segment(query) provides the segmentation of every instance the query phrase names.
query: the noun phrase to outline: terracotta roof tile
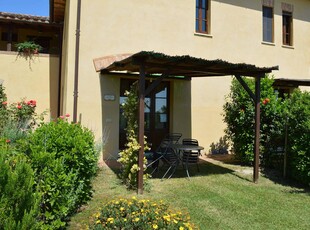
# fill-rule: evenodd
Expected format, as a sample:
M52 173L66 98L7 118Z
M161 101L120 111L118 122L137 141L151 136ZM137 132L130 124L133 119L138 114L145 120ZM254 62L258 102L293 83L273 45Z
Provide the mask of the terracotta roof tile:
M50 23L49 17L41 16L37 16L25 14L19 14L3 12L0 12L0 19L16 21L34 22L41 23Z

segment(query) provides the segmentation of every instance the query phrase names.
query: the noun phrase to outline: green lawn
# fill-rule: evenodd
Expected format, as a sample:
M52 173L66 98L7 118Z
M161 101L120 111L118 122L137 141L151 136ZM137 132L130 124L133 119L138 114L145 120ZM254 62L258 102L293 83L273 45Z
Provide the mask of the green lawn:
M200 172L199 174L194 166L191 171L193 175L190 180L187 179L185 171L180 167L174 177L168 180L161 181L160 179L156 178L151 179L151 192L145 192L139 197L158 200L163 200L170 204L173 208L177 208L189 213L193 222L202 229L304 229L310 229L310 193L304 189L290 186L283 183L277 183L263 176L260 177L258 185L252 182L251 168L242 167L237 165L227 164L217 161L200 163ZM94 184L95 193L93 198L88 205L82 208L80 213L76 214L72 219L70 223L69 229L84 229L90 218L100 207L101 202L103 201L121 197L131 197L137 194L124 188L120 183L117 178L114 171L104 165L100 170Z

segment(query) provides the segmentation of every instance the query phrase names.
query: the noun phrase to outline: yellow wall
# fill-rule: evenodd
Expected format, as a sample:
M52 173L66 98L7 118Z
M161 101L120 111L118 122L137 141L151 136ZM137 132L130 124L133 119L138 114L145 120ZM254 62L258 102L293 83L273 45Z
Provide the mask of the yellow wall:
M20 99L32 100L32 99L37 101L37 106L36 111L39 113L48 110L47 120L51 117L55 118L57 115L58 91L59 58L55 56L40 53L38 57L33 57L33 61L26 60L24 57L18 57L16 52L12 52L0 51L0 79L3 80L3 85L8 98L8 102L13 103L22 100Z
M111 141L106 147L109 154L117 154L118 133L118 108L119 80L114 76L101 76L95 72L92 60L99 57L123 53L133 53L143 50L161 52L171 55L189 55L209 59L221 59L236 63L240 62L262 66L272 66L279 65L280 70L273 73L277 78L289 78L310 79L310 2L306 0L288 0L284 2L294 4L293 23L294 46L289 48L282 46L282 22L281 1L275 1L275 44L266 44L262 42L262 0L211 0L211 33L207 36L195 33L195 1L189 0L124 0L120 1L110 0L92 0L91 4L87 1L82 1L80 49L78 114L82 114L82 123L95 131L97 137L101 138L104 132L107 121L111 132L110 137ZM178 81L174 83L171 97L173 102L172 131L180 131L185 135L196 137L208 152L210 143L218 141L223 134L224 125L221 116L224 97L229 91L231 77L194 79L190 83ZM77 1L67 0L64 42L63 76L66 80L63 92L63 111L71 113L73 106L73 90L76 17ZM102 96L106 93L116 94L116 101L109 103L103 102ZM184 113L187 104L192 106L192 111L190 115Z

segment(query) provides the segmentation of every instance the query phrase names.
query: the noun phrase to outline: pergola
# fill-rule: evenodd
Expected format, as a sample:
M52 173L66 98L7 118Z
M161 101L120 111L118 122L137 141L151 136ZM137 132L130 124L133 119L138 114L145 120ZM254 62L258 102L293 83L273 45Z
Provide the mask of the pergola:
M259 152L260 130L260 86L261 78L265 77L265 73L269 73L274 70L278 70L278 66L270 67L257 67L252 65L241 63L236 64L227 62L222 60L208 60L187 56L171 56L161 53L142 51L131 55L129 54L118 55L99 58L94 60L95 68L103 74L107 74L115 72L135 73L139 73L139 90L138 141L141 147L139 152L138 161L139 166L138 179L138 194L143 194L143 168L144 146L144 102L145 96L149 94L164 78L173 77L178 77L182 76L186 79L190 79L193 77L210 77L231 75L236 77L240 83L248 93L250 97L254 102L255 106L255 126L254 157L253 182L257 183L259 175ZM241 76L247 76L255 78L255 92L252 91ZM145 88L146 75L160 75L148 88Z

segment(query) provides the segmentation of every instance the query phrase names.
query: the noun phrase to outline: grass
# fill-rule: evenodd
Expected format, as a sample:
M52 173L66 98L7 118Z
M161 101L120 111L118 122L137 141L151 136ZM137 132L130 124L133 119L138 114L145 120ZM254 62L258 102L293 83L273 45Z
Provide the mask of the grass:
M229 164L217 161L200 163L200 170L199 174L194 166L191 171L192 175L191 180L187 180L185 171L180 167L172 178L163 181L159 178L154 178L150 180L151 188L150 192L144 192L140 197L145 199L164 200L173 207L189 213L193 222L201 229L310 229L310 194L306 189L291 186L281 179L276 182L263 176L260 177L258 185L252 182L252 175L248 173L251 168L242 167L238 165ZM68 229L85 229L85 225L89 222L91 215L95 213L100 207L102 202L108 200L115 198L124 197L128 198L136 195L135 191L128 191L118 180L113 170L108 167L104 166L100 170L94 184L95 193L93 198L88 205L82 208L82 211L74 216L69 224Z

